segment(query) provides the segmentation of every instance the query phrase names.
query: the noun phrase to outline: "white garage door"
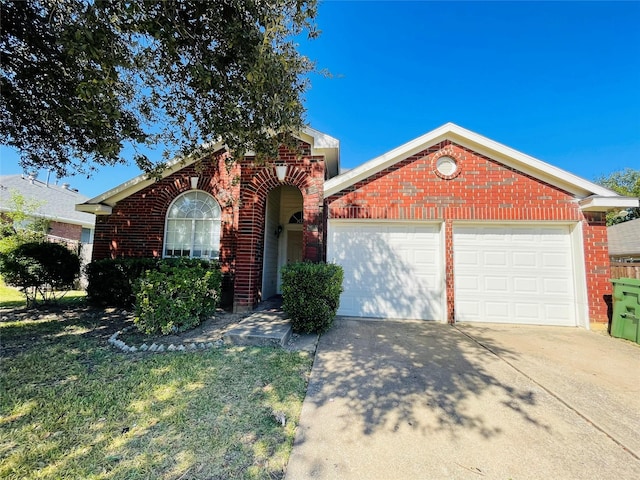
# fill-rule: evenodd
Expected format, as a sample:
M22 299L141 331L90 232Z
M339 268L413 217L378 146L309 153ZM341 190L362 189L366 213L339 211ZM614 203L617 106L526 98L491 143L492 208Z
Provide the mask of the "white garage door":
M329 222L328 249L327 261L339 264L344 268L344 290L341 296L338 314L351 316L437 320L443 320L443 285L440 225L426 224L401 224L390 222L344 222L335 220Z
M576 325L575 290L569 226L533 226L529 227L503 226L455 226L453 239L454 251L455 313L456 321L471 321L555 325Z

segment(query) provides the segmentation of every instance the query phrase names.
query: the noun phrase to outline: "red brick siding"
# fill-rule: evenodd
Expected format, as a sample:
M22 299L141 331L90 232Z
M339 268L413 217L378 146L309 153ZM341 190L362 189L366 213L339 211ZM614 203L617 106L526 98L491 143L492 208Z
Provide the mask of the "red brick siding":
M238 162L226 162L228 154L220 153L211 160L188 166L169 176L118 202L109 216L97 216L93 259L123 257L161 257L167 208L177 196L191 189L190 177L199 177L198 188L212 195L218 202L222 210L220 260L223 270L233 284L233 302L235 310L249 310L260 300L266 198L271 190L281 185L293 185L302 192L304 213L304 258L316 261L324 258L323 231L323 204L324 158L311 156L310 145L300 141L298 153L281 147L278 160L290 166L282 184L276 177L273 162L256 162L254 158L248 157Z
M197 188L212 195L221 206L221 228L220 261L227 282L233 282L238 208L235 198L239 196L239 184L234 178L239 177L239 166L225 162L229 155L221 151L211 159L188 166L173 174L120 201L113 208L112 214L107 216L97 216L94 242L93 259L124 257L162 257L165 221L168 208L175 198L181 194L191 190L191 177L199 177Z
M279 162L285 163L288 167L285 179L281 183L277 178L274 166L257 162L251 157L246 157L242 163L241 186L242 198L239 216L239 232L237 250L238 260L236 272L234 311L248 310L260 300L263 261L264 239L264 230L267 196L272 189L282 185L290 185L299 189L303 199L303 258L312 261L323 260L325 251L323 241L324 222L323 213L323 191L325 168L323 157L311 156L310 145L299 141L297 153L283 147L279 150Z
M53 236L71 240L79 242L81 240L82 230L82 226L80 225L59 222L57 221L51 221L49 225L48 234Z
M453 222L458 220L499 221L562 221L583 223L590 316L591 321L606 321L606 306L602 297L610 293L610 286L604 280L608 273L606 230L603 225L588 222L571 194L449 141L444 141L412 156L332 196L327 199L329 218L359 219L434 220L444 221L448 320L454 320ZM436 160L445 155L455 158L459 169L451 178L445 179L435 173Z

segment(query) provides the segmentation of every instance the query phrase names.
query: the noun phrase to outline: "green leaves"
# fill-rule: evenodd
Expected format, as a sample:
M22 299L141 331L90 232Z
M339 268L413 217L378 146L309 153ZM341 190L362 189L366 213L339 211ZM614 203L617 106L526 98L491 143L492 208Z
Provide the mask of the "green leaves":
M274 155L277 147L270 135L300 129L305 122L301 96L307 88L306 75L314 69L314 64L298 53L292 37L307 29L311 38L317 33L314 23L317 1L277 0L273 2L254 0L220 0L213 2L194 2L175 0L160 2L45 0L0 2L3 27L0 36L1 73L0 130L4 143L18 149L24 167L48 167L63 176L69 169L85 173L96 166L124 162L123 149L125 145L166 147L164 158L188 153L202 143L221 137L237 155L248 150ZM147 167L150 160L142 158Z
M640 170L635 170L631 168L626 168L625 170L613 172L610 175L601 177L596 180L597 183L610 189L623 196L640 197ZM640 218L640 208L633 208L620 212L611 212L607 214L607 225L611 225L638 218Z
M214 313L220 298L221 278L221 271L216 268L206 268L201 261L180 259L175 261L166 261L160 264L159 270L149 270L140 278L135 288L136 300L134 321L141 331L148 334L161 333L165 335L184 331L196 327L205 317Z
M310 333L321 333L329 329L335 317L339 304L340 295L342 291L343 269L339 265L333 264L302 262L297 262L285 266L282 270L282 282L283 310L291 317L292 327L295 332Z
M69 290L80 272L80 262L79 257L64 246L59 244L43 242L30 242L19 245L14 249L8 252L0 254L0 273L7 285L17 287L25 294L28 306L34 305L39 295L46 302L55 301L56 291Z

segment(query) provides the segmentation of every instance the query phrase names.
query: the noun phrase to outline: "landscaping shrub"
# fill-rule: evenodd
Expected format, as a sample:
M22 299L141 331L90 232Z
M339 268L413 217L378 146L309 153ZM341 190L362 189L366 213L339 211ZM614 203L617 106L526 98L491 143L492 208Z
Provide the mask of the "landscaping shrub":
M39 296L46 302L55 301L58 292L69 290L72 286L80 271L80 258L62 244L41 242L27 242L19 245L7 252L0 253L0 272L6 284L20 289L26 297L27 306L33 306Z
M135 302L134 285L146 270L158 270L161 259L155 258L118 258L116 259L105 259L92 262L85 267L88 284L87 289L87 297L89 302L97 305L128 308L133 306Z
M296 262L282 268L282 282L283 310L291 317L293 331L300 333L321 333L329 329L335 317L339 304L340 295L342 291L343 269L339 265L322 263Z
M136 302L134 322L143 333L150 334L160 333L165 334L180 332L196 327L201 321L214 312L219 302L222 276L217 264L209 264L203 261L178 259L161 262L158 270L147 270L135 285Z

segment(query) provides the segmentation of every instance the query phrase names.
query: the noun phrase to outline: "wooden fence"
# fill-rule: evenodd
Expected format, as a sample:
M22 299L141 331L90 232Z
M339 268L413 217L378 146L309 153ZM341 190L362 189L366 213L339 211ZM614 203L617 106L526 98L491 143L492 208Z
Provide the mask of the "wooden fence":
M619 262L611 262L611 279L625 278L629 278L640 279L640 263L638 262L631 263Z

